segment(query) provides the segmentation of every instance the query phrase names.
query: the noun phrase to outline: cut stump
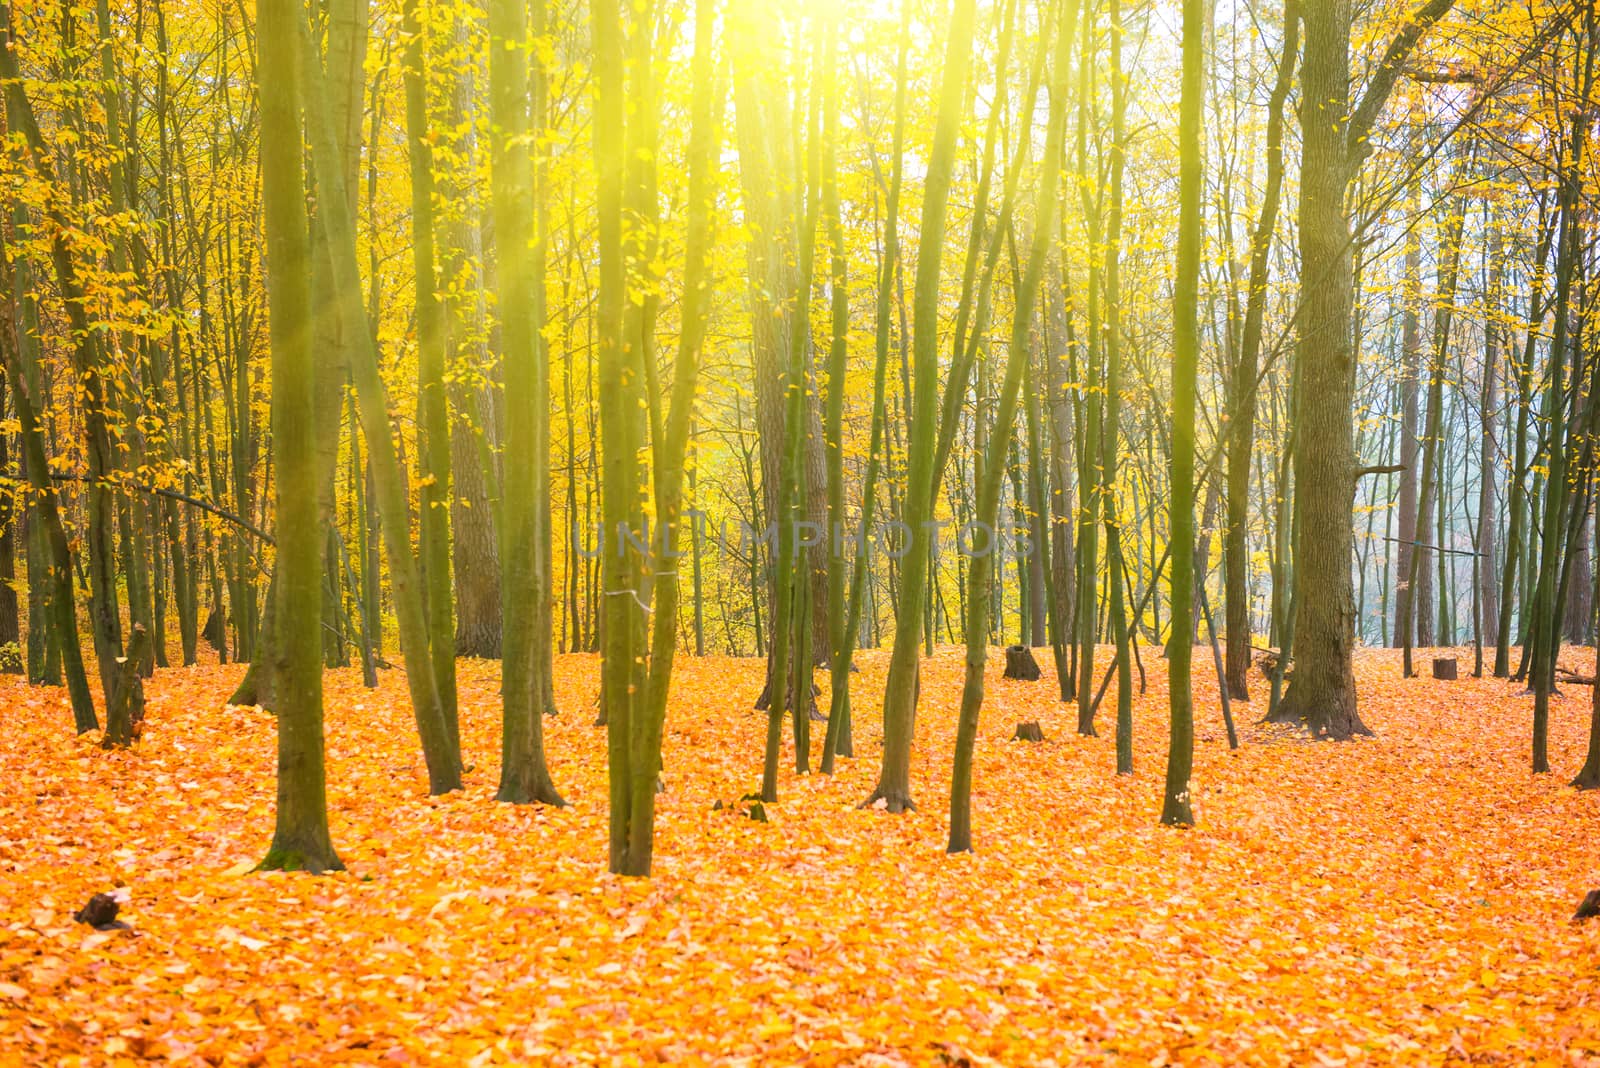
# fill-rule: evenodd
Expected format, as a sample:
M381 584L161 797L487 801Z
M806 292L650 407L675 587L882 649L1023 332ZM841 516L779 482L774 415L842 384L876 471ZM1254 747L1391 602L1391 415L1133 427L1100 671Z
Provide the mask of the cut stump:
M1041 726L1037 721L1019 723L1011 740L1015 741L1036 742L1041 742L1045 741Z
M1041 676L1040 668L1029 647L1024 645L1015 645L1005 648L1006 666L1003 674L1004 678L1031 681L1037 681Z
M1458 677L1458 666L1456 658L1433 658L1432 663L1432 673L1434 680L1455 681Z

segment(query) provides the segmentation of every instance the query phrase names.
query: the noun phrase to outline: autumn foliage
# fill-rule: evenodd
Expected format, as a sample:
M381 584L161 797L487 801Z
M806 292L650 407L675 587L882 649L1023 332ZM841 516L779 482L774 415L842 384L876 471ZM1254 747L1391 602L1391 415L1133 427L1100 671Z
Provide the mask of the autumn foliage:
M834 777L785 775L766 824L743 817L739 799L754 788L766 721L740 697L760 688L760 661L686 657L675 674L652 880L606 876L606 737L593 723L599 660L567 655L556 660L557 717L546 721L551 766L568 808L494 803L499 724L496 665L461 662L466 789L431 799L398 672L368 693L353 670L328 675L329 795L334 843L350 871L326 877L253 873L273 825L274 721L260 708L220 708L239 671L215 666L160 673L148 685L148 718L138 747L109 753L70 732L65 694L6 683L0 759L0 1064L560 1063L1069 1064L1086 1063L1600 1063L1600 924L1569 925L1573 906L1594 883L1595 797L1526 770L1530 701L1503 679L1401 680L1395 653L1364 651L1356 659L1363 717L1377 737L1338 746L1255 724L1262 709L1237 705L1244 745L1228 751L1210 674L1196 672L1195 829L1158 827L1167 710L1163 662L1146 650L1149 689L1136 700L1135 775L1115 777L1113 740L1077 737L1074 710L1052 700L1054 682L991 681L974 760L974 854L947 857L945 804L963 664L948 647L925 664L911 785L920 808L900 819L857 806L874 783L881 720L864 695L881 693L885 653L861 653L856 751ZM1552 714L1552 763L1576 768L1587 734L1588 691L1570 686ZM97 932L71 919L91 894L120 887L129 931ZM1042 724L1043 745L1007 740L1027 720Z

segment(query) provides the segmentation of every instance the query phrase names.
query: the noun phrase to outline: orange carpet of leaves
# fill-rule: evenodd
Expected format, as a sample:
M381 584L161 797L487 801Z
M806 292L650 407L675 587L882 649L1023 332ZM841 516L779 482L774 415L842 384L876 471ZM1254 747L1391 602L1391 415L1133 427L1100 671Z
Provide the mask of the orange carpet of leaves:
M332 833L349 873L330 877L248 874L272 833L274 735L269 714L222 707L237 667L162 672L150 686L149 723L137 751L111 755L72 735L63 695L6 683L0 699L0 1063L126 1063L154 1057L189 1063L1058 1063L1600 1063L1600 923L1568 925L1575 903L1599 881L1596 797L1567 789L1587 736L1588 691L1574 687L1552 716L1552 777L1528 774L1530 701L1501 680L1400 681L1394 655L1363 651L1357 664L1372 741L1316 744L1250 726L1262 705L1237 707L1246 745L1228 753L1209 674L1198 678L1197 830L1158 828L1165 740L1162 666L1137 704L1137 774L1116 778L1108 703L1098 740L1075 736L1073 709L1055 704L1047 655L1044 682L991 684L976 764L975 856L945 857L947 786L961 654L946 648L926 669L914 775L919 812L902 818L856 808L876 777L883 656L866 653L857 683L857 755L836 778L785 776L768 825L711 809L756 785L764 720L747 709L760 681L758 661L683 660L671 711L654 880L623 882L605 875L606 806L603 731L592 726L598 661L582 655L558 660L559 718L547 722L555 776L569 809L515 808L491 801L498 766L495 664L461 665L469 787L459 795L429 800L398 672L374 695L350 672L328 677ZM132 932L96 933L69 918L90 893L125 885ZM1007 742L1018 720L1041 720L1045 745Z

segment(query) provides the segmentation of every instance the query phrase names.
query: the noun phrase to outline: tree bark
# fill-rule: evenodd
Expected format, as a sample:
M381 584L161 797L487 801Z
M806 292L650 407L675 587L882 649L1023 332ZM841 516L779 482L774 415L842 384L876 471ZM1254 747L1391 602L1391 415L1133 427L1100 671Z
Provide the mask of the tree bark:
M1349 521L1356 476L1353 427L1356 351L1353 334L1354 297L1351 231L1345 196L1369 147L1370 132L1407 58L1424 31L1454 5L1452 0L1429 0L1416 10L1386 51L1355 110L1349 108L1352 0L1326 0L1304 9L1305 56L1302 76L1300 218L1302 293L1299 329L1300 386L1294 420L1298 438L1293 458L1300 540L1296 558L1295 670L1274 721L1304 723L1316 736L1343 739L1370 732L1358 714L1352 661L1356 622L1351 567L1353 532Z
M257 30L264 216L267 240L273 396L273 436L278 534L276 581L280 619L302 621L321 619L323 529L319 521L313 359L311 340L310 254L302 163L300 65L308 59L301 45L303 10L298 0L259 0ZM260 868L320 872L344 868L332 846L327 820L322 703L322 638L314 625L284 626L272 641L274 702L278 718L277 820L272 843Z

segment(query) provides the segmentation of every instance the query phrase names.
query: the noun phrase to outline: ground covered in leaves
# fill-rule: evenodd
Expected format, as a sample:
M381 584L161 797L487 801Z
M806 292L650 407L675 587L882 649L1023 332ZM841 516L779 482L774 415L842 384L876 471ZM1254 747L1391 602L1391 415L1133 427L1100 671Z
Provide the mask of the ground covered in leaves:
M1228 752L1211 677L1198 680L1197 829L1159 828L1167 701L1160 663L1137 707L1136 775L1116 778L1108 708L1097 740L1074 735L1075 711L1053 702L1054 679L991 684L976 761L975 855L943 854L961 654L946 648L926 667L913 777L920 811L902 818L856 807L876 779L883 655L860 657L857 754L836 778L786 776L765 825L712 807L749 791L759 779L764 719L751 711L760 661L684 659L671 708L653 880L626 882L606 876L604 730L593 727L598 661L583 655L558 659L559 718L547 721L554 775L570 806L563 810L497 805L497 665L462 662L468 789L430 800L398 672L369 694L352 672L329 675L330 798L334 839L349 872L331 877L250 873L272 834L274 735L270 714L222 707L240 669L216 666L157 674L142 744L115 755L73 736L63 693L4 684L0 707L0 1063L123 1063L162 1058L183 1063L1057 1063L1600 1063L1600 921L1569 925L1576 902L1599 883L1600 798L1567 789L1586 740L1589 693L1574 686L1553 713L1551 777L1528 774L1531 701L1502 680L1402 681L1391 653L1362 652L1357 669L1371 741L1317 744L1251 726L1263 706L1236 706L1245 746ZM70 918L91 894L121 886L130 931L94 932ZM1043 745L1007 741L1020 720L1041 721Z

